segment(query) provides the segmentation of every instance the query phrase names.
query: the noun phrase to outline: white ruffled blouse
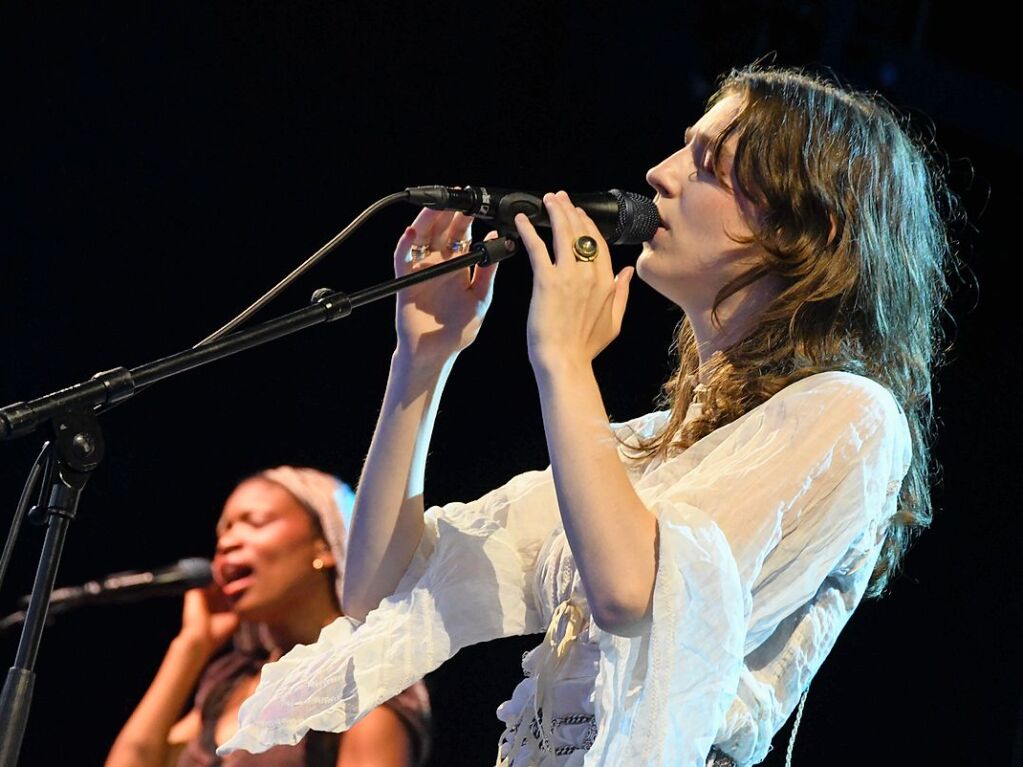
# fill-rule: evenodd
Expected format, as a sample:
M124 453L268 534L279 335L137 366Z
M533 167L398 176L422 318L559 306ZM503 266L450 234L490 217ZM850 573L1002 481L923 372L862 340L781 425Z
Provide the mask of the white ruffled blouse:
M257 691L241 707L238 733L219 750L261 752L277 744L297 742L309 729L340 731L453 656L461 647L501 637L547 631L546 641L523 661L528 675L498 713L507 726L498 757L500 764L669 766L702 767L713 745L741 766L760 762L864 593L911 458L911 438L905 417L889 391L864 376L828 371L805 378L669 459L622 459L636 492L658 518L658 561L651 616L643 633L628 638L603 631L592 620L562 528L550 469L523 473L477 500L428 509L424 536L399 587L360 623L343 617L324 629L316 644L296 647L276 663L265 665ZM662 410L611 427L627 442L659 432L669 415ZM542 752L521 737L529 727Z

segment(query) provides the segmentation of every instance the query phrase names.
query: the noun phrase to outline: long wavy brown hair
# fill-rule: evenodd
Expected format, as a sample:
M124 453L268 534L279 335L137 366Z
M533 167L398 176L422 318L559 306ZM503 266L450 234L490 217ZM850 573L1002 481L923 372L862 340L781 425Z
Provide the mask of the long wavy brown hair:
M674 347L679 364L663 388L661 403L670 407L670 418L661 433L640 442L636 456L668 455L678 451L756 407L793 382L819 372L841 370L869 377L887 387L906 413L912 437L913 459L897 500L897 508L865 594L880 597L912 541L932 521L930 448L933 437L932 372L945 352L941 320L949 290L946 269L953 255L946 223L957 206L937 160L923 140L909 129L908 122L879 96L853 91L797 70L752 65L729 73L709 100L708 109L727 96L738 95L742 103L737 115L710 144L710 154L717 169L723 145L733 134L737 139L731 184L755 204L762 218L749 224L753 234L736 242L759 244L767 254L763 261L723 287L716 297L713 314L730 295L768 274L780 277L784 286L743 339L719 351L701 370L698 349L691 323L682 318ZM700 371L705 379L700 416L684 423Z

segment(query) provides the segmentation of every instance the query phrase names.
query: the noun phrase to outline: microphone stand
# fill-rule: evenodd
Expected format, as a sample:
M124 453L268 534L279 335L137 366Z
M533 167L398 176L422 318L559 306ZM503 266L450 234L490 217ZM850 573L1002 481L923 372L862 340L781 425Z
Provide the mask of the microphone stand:
M121 367L95 374L91 379L33 400L0 408L0 441L24 436L47 424L53 431L53 442L47 450L42 486L45 503L33 509L32 516L46 522L47 528L14 665L9 669L0 697L0 767L15 767L27 724L35 676L34 668L60 559L70 521L74 519L83 487L104 456L104 442L96 415L129 398L148 385L307 328L348 316L354 308L395 294L398 290L449 272L476 265L485 266L503 260L518 251L518 238L507 235L476 244L464 255L351 294L320 289L313 294L312 305L254 327L132 369Z

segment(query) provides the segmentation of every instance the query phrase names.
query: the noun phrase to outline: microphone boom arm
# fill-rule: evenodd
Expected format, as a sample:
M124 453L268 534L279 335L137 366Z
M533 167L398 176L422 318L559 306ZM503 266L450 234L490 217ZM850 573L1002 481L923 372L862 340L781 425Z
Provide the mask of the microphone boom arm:
M518 250L518 237L509 233L499 238L474 244L467 254L364 289L348 295L323 289L316 291L312 305L258 325L250 329L230 334L208 344L184 351L129 370L121 367L99 373L87 380L27 402L19 402L0 408L0 441L28 435L61 413L85 410L100 412L131 397L139 390L153 383L318 324L347 317L353 309L394 294L403 288L454 271L474 265L485 266L508 258Z

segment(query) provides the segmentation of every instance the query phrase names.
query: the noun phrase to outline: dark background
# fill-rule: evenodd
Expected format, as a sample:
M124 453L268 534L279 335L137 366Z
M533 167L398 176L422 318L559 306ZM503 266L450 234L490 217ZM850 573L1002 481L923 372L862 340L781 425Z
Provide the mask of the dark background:
M413 184L488 183L532 189L645 189L644 171L682 144L682 129L696 119L718 73L773 52L776 63L831 68L849 85L880 91L935 135L970 222L956 227L967 272L955 297L952 363L937 376L941 475L934 528L915 547L889 598L860 607L811 689L795 752L796 764L1009 764L1020 725L1020 475L1018 471L1019 292L1008 266L1018 229L1020 80L1013 26L983 6L921 2L763 2L655 4L624 11L624 4L513 2L465 5L374 3L216 3L8 5L2 15L4 205L0 220L1 405L36 397L117 365L133 367L188 347L234 315L376 199ZM355 480L371 435L393 345L392 306L388 300L357 311L352 317L163 383L103 417L109 455L89 483L67 544L57 584L73 584L119 570L159 567L189 555L210 555L219 505L239 477L278 463L313 464ZM45 633L22 764L98 764L148 683L179 623L177 599L68 614ZM474 498L518 471L547 464L537 397L525 351L524 330L531 275L524 258L503 265L490 318L452 377L434 435L427 502ZM519 679L518 658L536 639L520 638L469 648L428 678L438 727L433 765L492 765L500 726L493 712ZM596 363L607 407L617 419L647 411L671 365L666 353L678 311L637 280L621 337ZM391 207L287 292L262 318L300 306L320 286L352 291L388 278L394 241L415 210ZM40 441L34 436L0 445L0 503L8 520ZM26 530L0 599L4 614L28 591L43 531ZM4 666L13 661L17 636L0 638ZM786 726L766 763L784 763ZM631 262L639 249L619 248L618 267Z

